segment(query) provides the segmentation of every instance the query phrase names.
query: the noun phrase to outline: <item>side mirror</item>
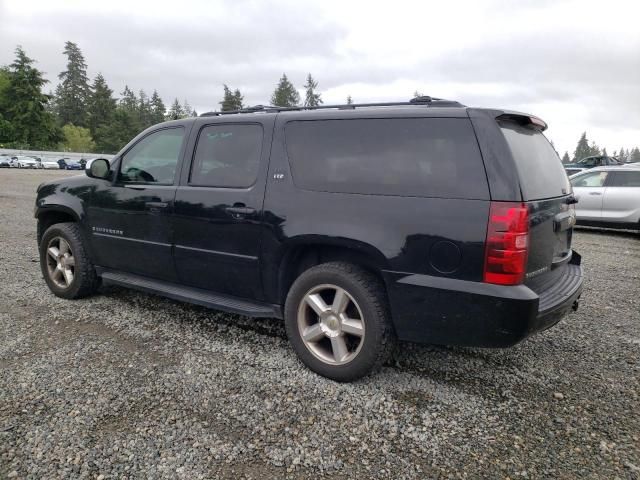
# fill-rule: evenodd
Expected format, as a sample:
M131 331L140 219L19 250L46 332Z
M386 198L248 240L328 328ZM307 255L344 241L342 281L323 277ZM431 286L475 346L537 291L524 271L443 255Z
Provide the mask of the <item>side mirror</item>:
M109 161L103 158L97 158L86 163L85 170L86 175L91 178L105 179L108 178L110 171L110 166Z

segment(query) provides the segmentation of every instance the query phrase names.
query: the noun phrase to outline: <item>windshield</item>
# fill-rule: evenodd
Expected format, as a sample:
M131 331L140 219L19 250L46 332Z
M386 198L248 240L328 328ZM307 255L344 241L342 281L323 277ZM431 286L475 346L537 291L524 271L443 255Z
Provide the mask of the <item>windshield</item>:
M569 194L571 190L568 178L558 155L547 139L539 130L507 121L500 121L500 126L514 158L520 181L524 200L533 200L556 197Z
M598 162L596 158L585 158L577 162L578 164L586 166L595 166Z

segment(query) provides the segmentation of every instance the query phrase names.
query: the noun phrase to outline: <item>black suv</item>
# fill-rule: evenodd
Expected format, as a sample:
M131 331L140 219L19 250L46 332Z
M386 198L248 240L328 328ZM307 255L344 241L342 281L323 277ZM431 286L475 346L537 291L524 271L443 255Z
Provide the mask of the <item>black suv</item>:
M87 166L86 175L48 182L37 188L36 212L42 273L53 294L70 299L90 295L102 283L117 284L221 310L256 317L283 317L290 342L303 362L316 373L344 382L363 376L383 362L397 339L425 343L505 348L558 322L576 303L583 287L579 255L571 250L572 228L575 222L572 191L557 154L542 133L546 123L530 115L500 110L468 108L458 103L427 98L408 103L285 109L265 106L228 114L216 113L160 124L141 133L110 162L97 158Z

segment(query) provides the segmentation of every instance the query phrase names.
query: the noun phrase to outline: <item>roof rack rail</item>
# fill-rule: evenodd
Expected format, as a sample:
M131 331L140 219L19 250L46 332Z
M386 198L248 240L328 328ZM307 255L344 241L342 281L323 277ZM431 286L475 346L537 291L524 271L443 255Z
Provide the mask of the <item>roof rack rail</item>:
M455 101L426 96L421 96L412 99L407 102L390 102L347 104L324 105L309 107L305 106L283 107L268 105L257 105L237 110L232 111L210 112L202 113L201 117L226 115L244 113L254 113L258 112L265 113L273 113L289 111L319 110L332 109L353 109L367 107L415 106L420 105L439 107L465 107L465 105Z

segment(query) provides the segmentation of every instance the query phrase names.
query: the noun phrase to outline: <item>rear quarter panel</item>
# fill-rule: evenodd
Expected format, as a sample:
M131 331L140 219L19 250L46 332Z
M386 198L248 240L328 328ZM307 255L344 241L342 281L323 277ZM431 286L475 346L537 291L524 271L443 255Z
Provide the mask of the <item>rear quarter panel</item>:
M607 222L637 224L640 222L640 187L625 187L609 186L604 189L601 220Z

